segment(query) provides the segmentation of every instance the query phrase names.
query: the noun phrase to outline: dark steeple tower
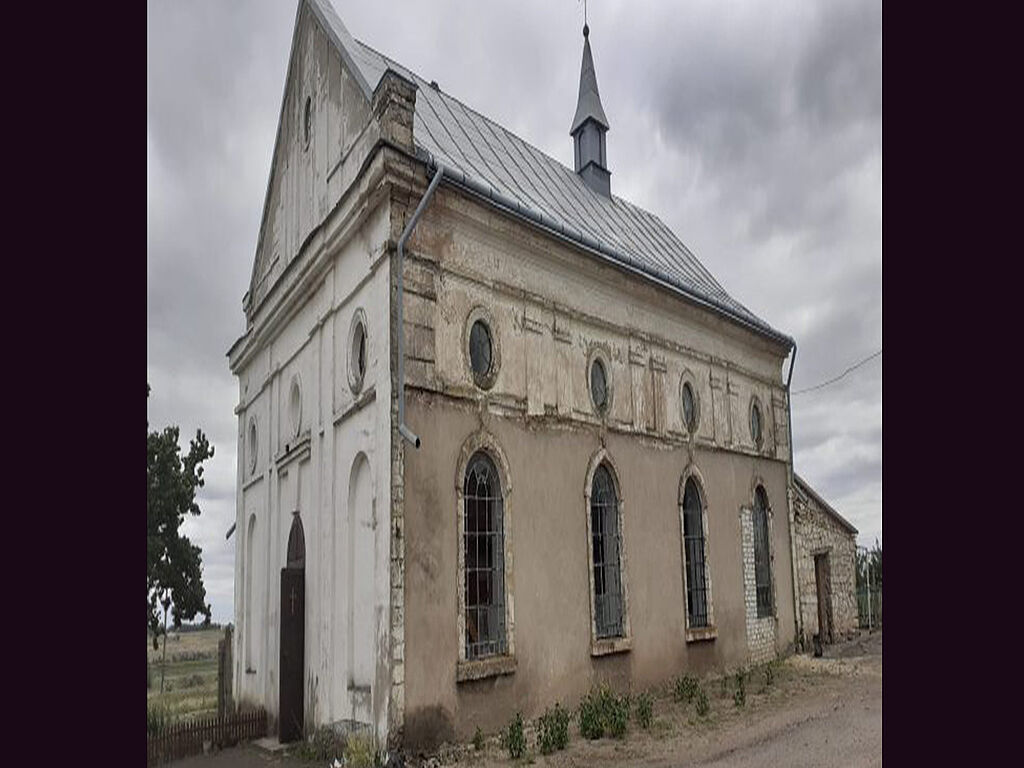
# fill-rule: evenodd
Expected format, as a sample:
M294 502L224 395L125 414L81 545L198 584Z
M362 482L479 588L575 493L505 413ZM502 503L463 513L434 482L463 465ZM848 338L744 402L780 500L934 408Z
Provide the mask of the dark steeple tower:
M570 133L574 142L575 170L590 188L610 198L610 173L607 167L606 144L606 133L610 127L600 100L589 39L589 27L585 24L583 29L584 43L578 102Z

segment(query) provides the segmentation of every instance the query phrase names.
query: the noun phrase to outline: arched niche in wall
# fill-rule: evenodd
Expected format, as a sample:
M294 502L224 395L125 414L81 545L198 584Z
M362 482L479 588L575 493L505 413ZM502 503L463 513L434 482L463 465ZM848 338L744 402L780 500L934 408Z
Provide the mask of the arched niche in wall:
M375 649L376 629L374 617L376 554L376 525L372 476L370 465L365 452L356 455L350 470L348 500L348 616L348 689L368 693L374 675L376 654Z

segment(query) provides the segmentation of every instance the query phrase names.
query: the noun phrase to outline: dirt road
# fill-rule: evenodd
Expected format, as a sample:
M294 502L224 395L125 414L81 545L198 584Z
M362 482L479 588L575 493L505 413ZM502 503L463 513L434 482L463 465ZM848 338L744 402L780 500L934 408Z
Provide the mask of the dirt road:
M539 766L577 767L654 766L661 768L744 768L755 766L846 768L881 765L881 631L828 649L825 658L793 657L781 664L771 685L754 679L748 684L747 703L742 709L734 705L731 686L723 690L718 680L704 684L711 698L711 715L698 719L692 707L675 702L666 690L655 702L655 722L648 733L631 724L628 736L620 741L607 738L592 742L581 739L573 727L569 749L542 757L534 747L525 760ZM492 739L482 753L462 747L451 757L442 755L438 763L478 768L502 768L515 765ZM527 742L532 748L535 741L528 736Z

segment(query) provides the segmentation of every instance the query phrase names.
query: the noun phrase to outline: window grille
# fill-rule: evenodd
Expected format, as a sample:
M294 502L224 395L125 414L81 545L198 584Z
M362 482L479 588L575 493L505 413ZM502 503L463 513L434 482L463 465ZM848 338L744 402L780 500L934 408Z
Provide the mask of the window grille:
M753 518L754 548L756 590L757 616L761 618L773 615L769 538L767 513L768 505L766 494L762 486L756 488Z
M464 488L465 639L467 660L506 653L504 567L503 500L497 471L491 459L481 451L473 456L467 469Z
M620 551L621 545L618 514L618 502L612 478L607 468L602 464L596 470L593 481L590 505L594 579L594 610L597 638L623 636L623 613L620 562Z
M703 514L700 496L695 481L691 478L686 481L683 502L684 537L688 625L691 628L707 627L709 622L708 615L706 559L706 550L703 523Z

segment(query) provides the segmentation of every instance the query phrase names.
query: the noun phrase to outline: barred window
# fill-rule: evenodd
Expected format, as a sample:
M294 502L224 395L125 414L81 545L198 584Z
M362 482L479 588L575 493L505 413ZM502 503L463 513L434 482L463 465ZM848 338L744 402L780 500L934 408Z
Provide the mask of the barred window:
M467 660L506 653L504 563L503 498L498 473L490 457L482 451L472 456L467 469L464 487L465 639Z
M683 516L688 628L708 627L708 615L706 557L706 550L703 523L703 510L699 491L693 477L686 480L683 497Z
M594 581L594 612L597 638L619 637L623 635L623 611L620 564L620 551L621 547L618 500L611 474L603 463L594 474L590 504Z
M755 491L753 518L754 552L756 588L757 616L761 618L773 615L768 520L768 502L766 493L760 484Z

